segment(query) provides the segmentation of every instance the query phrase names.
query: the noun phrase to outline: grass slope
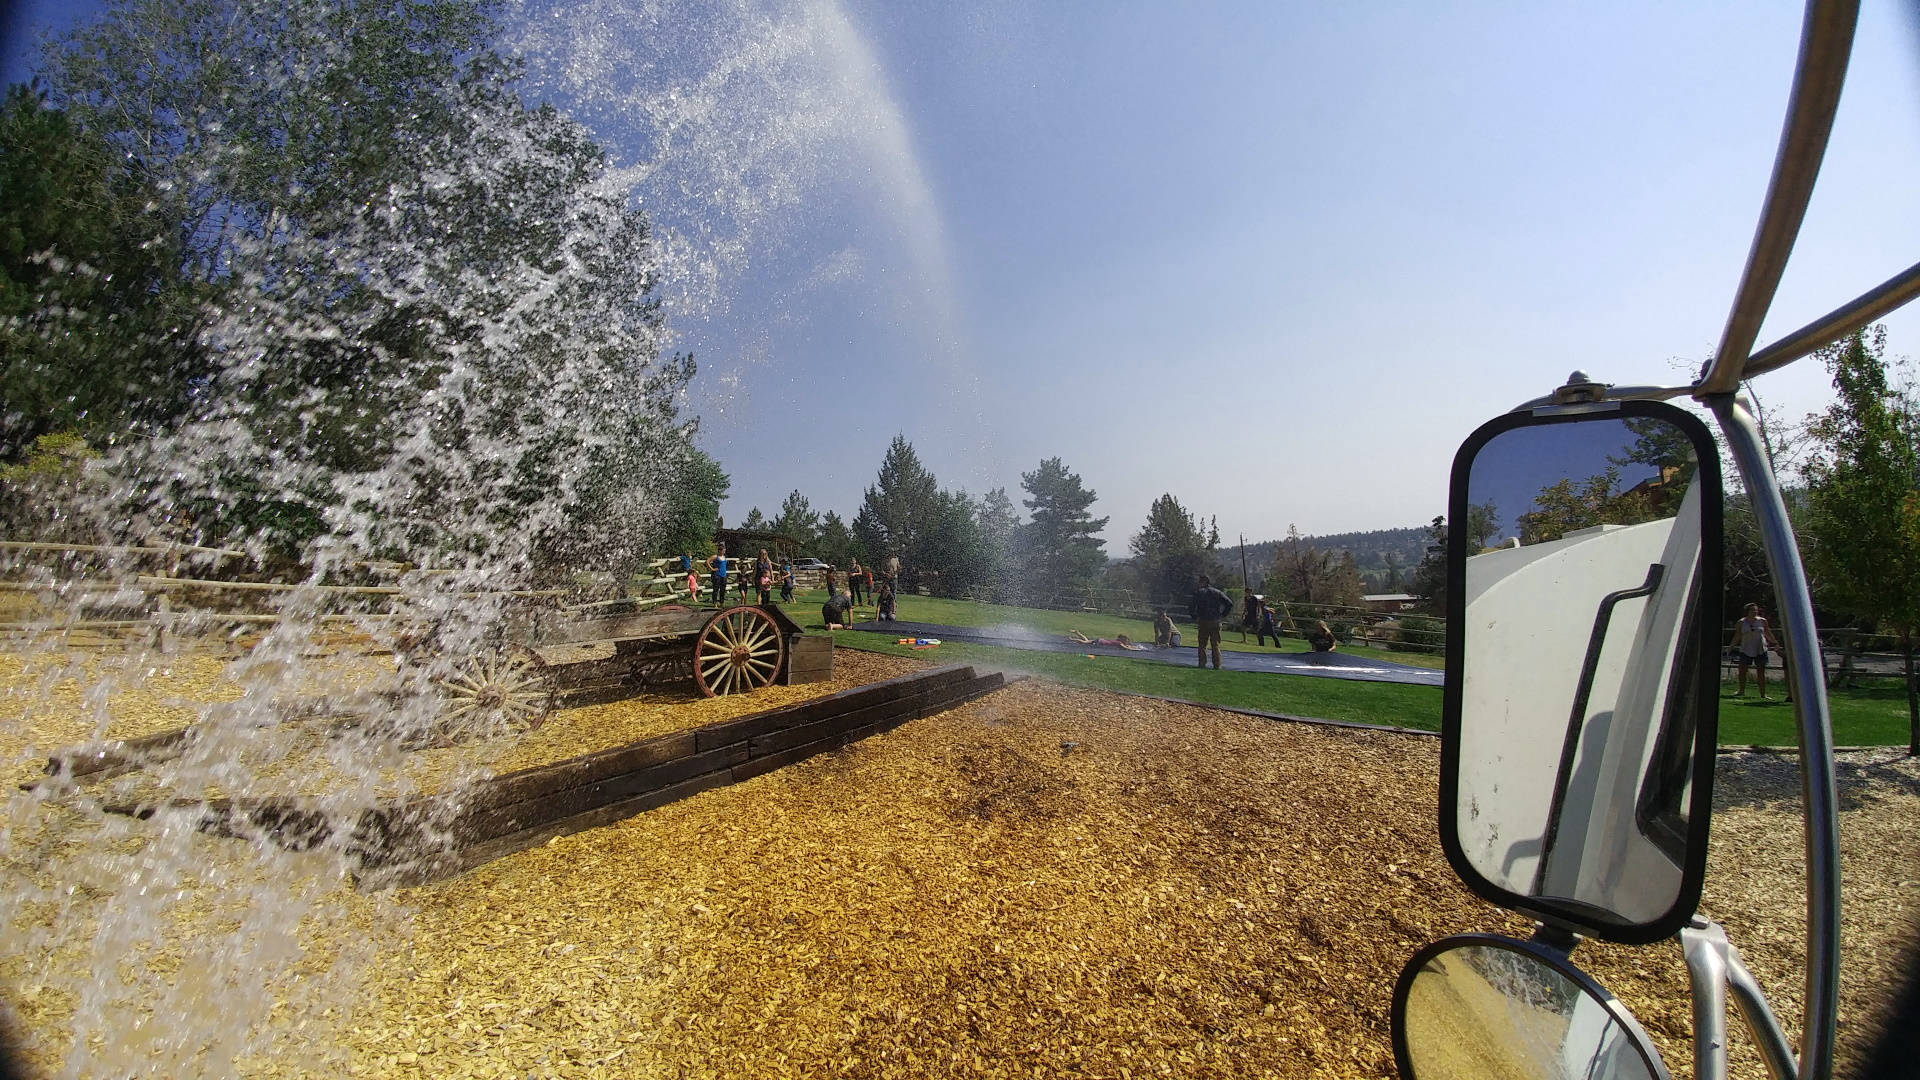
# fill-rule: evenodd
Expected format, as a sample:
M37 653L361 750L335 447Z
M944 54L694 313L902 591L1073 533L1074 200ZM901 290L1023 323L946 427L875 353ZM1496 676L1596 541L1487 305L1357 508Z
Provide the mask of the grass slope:
M837 646L1028 673L1068 684L1291 715L1438 731L1442 698L1438 688L1249 672L1216 671L1115 657L1038 652L956 642L918 651L864 631L835 633ZM1061 635L1072 629L1094 637L1128 636L1150 641L1152 628L1143 622L1095 613L1054 611L916 596L901 597L897 614L902 620L964 627L1020 626ZM1904 692L1896 678L1829 692L1835 742L1840 745L1906 745L1907 727ZM1733 682L1724 683L1718 725L1721 745L1791 746L1798 742L1791 705L1783 701L1776 676L1772 699L1732 698ZM1444 666L1442 657L1345 646L1342 651L1436 669ZM821 630L818 613L824 592L801 593L788 608L808 630ZM1280 648L1237 642L1237 631L1226 631L1226 650L1259 653L1305 651L1304 643L1292 639ZM1184 625L1184 641L1193 641L1192 625ZM871 618L871 608L855 617Z

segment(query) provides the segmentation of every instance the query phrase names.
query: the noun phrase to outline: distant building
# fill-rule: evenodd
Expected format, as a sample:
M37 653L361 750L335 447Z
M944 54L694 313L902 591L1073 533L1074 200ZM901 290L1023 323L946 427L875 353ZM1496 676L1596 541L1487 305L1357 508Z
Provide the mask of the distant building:
M1408 611L1414 610L1420 601L1420 597L1403 593L1369 594L1362 597L1362 603L1372 611L1379 614L1395 615Z

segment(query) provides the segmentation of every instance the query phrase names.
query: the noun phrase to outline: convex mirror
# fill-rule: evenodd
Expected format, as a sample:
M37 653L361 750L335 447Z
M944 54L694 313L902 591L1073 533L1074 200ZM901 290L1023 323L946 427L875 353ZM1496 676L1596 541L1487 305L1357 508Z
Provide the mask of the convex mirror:
M1454 460L1448 524L1448 675L1443 722L1442 837L1449 859L1469 886L1492 902L1614 941L1643 944L1673 934L1695 910L1703 875L1716 725L1722 495L1717 451L1705 425L1681 409L1652 401L1550 407L1500 417L1473 433Z
M1557 952L1528 942L1488 935L1467 935L1436 942L1415 955L1396 984L1391 1013L1394 1047L1400 1075L1407 1080L1667 1080L1668 1073L1643 1029L1611 994Z

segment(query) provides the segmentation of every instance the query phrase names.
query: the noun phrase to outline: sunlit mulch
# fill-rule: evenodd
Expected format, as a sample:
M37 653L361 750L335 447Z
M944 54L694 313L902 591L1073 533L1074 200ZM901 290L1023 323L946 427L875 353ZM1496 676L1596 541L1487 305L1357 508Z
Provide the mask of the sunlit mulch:
M303 1004L280 984L272 1023L304 1045L337 1047L338 1065L287 1055L248 1060L246 1071L275 1075L463 1076L1391 1076L1386 1009L1394 976L1417 946L1454 931L1526 929L1463 891L1439 854L1436 831L1437 739L1279 723L1207 709L1030 682L815 759L486 865L457 880L378 897L336 891L310 923L302 963L324 974L337 950L371 949L349 1002ZM1723 920L1786 1019L1796 1021L1800 908L1798 821L1777 803L1794 790L1789 757L1724 757L1705 910ZM1844 767L1848 927L1843 1057L1866 1039L1901 932L1920 897L1920 772L1883 756ZM1690 1074L1688 991L1676 944L1639 949L1584 945L1575 958L1619 994L1651 1031L1676 1077ZM44 991L22 1013L56 1047L72 1001ZM45 981L48 973L15 955L0 976ZM198 839L209 860L234 859L239 844ZM410 938L394 938L394 902L412 909ZM899 672L901 661L866 656L869 679ZM1758 1069L1736 1030L1736 1076ZM204 940L187 926L162 952Z
M246 671L246 663L203 651L166 656L151 652L79 651L35 654L0 653L0 757L8 784L37 779L50 752L95 740L136 738L202 721L207 706L240 699L247 687L291 675L269 695L280 701L347 696L365 688L387 671L391 660L350 653L303 659L291 673ZM653 686L624 699L555 711L541 728L521 736L383 755L375 783L378 794L432 792L472 777L524 769L866 685L902 670L885 659L848 650L837 654L834 680L795 686L770 686L747 694L705 699L687 682ZM230 758L252 795L320 795L361 781L369 749L363 741L343 740L325 721L305 721L249 732L232 743ZM217 784L179 792L149 776L135 774L91 786L100 797L123 802L232 794Z

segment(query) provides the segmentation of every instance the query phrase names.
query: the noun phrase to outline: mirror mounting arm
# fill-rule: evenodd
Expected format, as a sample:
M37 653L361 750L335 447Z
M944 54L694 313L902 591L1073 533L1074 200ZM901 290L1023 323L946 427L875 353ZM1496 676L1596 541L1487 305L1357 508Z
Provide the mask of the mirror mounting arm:
M1530 943L1552 950L1563 956L1569 956L1582 940L1582 936L1568 926L1546 921L1535 921Z
M1796 1080L1798 1072L1790 1045L1759 986L1719 923L1696 914L1679 933L1692 987L1695 1037L1695 1072L1698 1080L1724 1080L1726 1073L1725 1006L1729 988L1744 1023L1754 1039L1772 1080Z
M1822 1080L1831 1075L1838 995L1840 918L1840 883L1838 809L1828 706L1809 591L1784 503L1751 412L1733 393L1705 395L1703 402L1714 412L1738 467L1754 511L1775 590L1775 599L1788 631L1785 640L1788 668L1801 674L1794 682L1794 707L1799 730L1807 873L1807 965L1800 1078Z

